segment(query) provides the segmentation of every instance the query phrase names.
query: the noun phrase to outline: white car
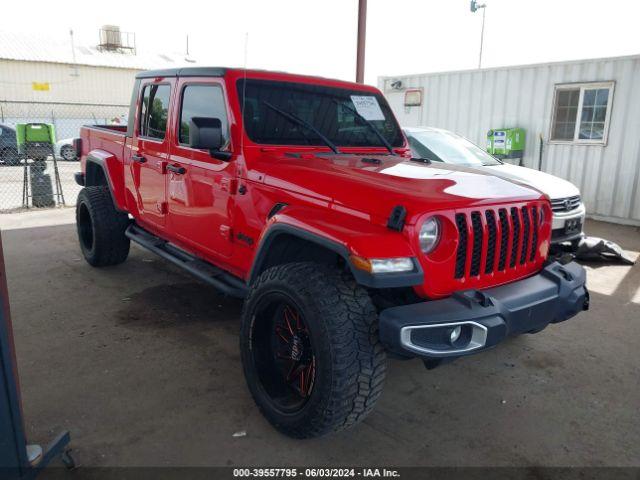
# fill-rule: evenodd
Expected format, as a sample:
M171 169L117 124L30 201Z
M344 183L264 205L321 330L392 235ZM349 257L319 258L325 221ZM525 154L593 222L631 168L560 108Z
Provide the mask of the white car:
M73 145L73 138L59 140L55 145L54 150L57 159L69 161L74 161L78 160L75 149Z
M552 243L557 244L571 241L575 248L583 235L582 231L585 217L585 207L581 200L579 189L571 183L558 177L536 170L501 162L465 138L446 130L428 127L404 128L413 156L430 160L489 170L497 176L529 185L548 195L551 201L553 213L552 236Z

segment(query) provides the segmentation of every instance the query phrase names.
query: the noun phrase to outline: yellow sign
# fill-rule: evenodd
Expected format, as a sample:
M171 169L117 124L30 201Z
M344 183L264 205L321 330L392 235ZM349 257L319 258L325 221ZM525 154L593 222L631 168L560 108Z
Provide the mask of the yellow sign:
M32 89L35 91L49 91L50 89L50 84L47 82L32 82Z

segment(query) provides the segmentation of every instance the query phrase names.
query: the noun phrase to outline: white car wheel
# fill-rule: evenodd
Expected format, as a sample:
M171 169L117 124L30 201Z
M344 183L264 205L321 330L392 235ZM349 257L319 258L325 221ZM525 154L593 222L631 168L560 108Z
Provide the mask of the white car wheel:
M76 154L72 146L68 145L65 145L61 147L61 151L60 151L62 159L69 161L74 161L77 159Z

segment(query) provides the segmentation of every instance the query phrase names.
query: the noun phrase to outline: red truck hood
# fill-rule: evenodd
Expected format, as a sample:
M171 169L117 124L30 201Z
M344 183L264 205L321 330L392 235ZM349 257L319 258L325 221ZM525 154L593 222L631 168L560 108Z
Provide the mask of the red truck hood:
M441 209L464 208L540 199L544 195L535 189L476 170L437 163L428 164L398 156L374 155L290 154L279 152L261 154L255 170L265 184L333 203L335 207L339 207L386 220L394 206L403 205L407 210L409 223L413 223L416 215Z

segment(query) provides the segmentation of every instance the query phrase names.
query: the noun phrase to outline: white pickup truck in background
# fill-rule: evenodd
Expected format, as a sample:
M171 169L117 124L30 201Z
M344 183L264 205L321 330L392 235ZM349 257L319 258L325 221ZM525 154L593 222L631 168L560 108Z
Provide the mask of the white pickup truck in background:
M428 127L403 128L411 148L413 156L428 159L435 162L442 162L489 170L495 175L529 185L548 195L551 201L553 213L552 244L570 243L575 250L583 234L583 228L585 216L585 207L581 200L580 191L574 184L561 178L536 170L502 162L465 138L450 131Z

